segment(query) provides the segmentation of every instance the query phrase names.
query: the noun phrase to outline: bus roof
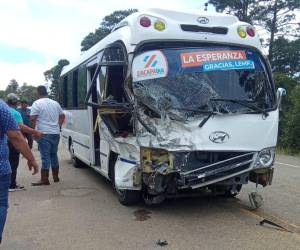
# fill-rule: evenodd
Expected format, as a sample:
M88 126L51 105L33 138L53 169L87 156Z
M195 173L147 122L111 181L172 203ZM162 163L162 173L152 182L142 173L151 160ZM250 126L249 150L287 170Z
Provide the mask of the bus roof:
M202 42L225 43L238 45L255 47L256 49L261 50L261 46L259 38L256 32L251 36L249 32L247 35L247 27L253 30L253 27L247 23L239 21L237 17L230 15L213 12L208 12L192 11L188 12L159 9L149 9L149 10L137 12L132 14L121 21L108 36L103 39L81 55L79 59L64 67L61 75L63 75L85 62L93 58L98 52L102 50L108 45L116 41L122 41L125 45L128 53L133 52L136 46L141 43L147 41L181 41ZM157 30L153 24L158 21L164 22L165 30ZM147 17L151 24L147 27L141 26L141 18Z

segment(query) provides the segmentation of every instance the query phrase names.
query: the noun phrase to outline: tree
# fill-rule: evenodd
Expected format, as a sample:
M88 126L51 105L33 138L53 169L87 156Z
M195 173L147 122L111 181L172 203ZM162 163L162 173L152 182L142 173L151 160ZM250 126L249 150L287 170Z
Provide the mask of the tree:
M24 100L31 104L37 99L36 94L36 87L34 86L28 85L27 83L23 83L23 84L19 89L18 94L21 100Z
M294 11L300 8L300 0L265 0L263 1L258 1L257 6L255 9L256 13L253 18L257 21L257 25L262 27L269 32L269 37L268 41L269 47L268 55L271 62L274 54L273 48L276 37L281 36L295 36L299 35L299 28L300 23L295 21L295 15Z
M232 14L236 16L242 21L251 23L252 19L252 17L251 12L254 7L254 3L259 1L253 0L243 0L245 1L237 0L209 0L209 3L215 6L217 12L223 12L223 11L229 14Z
M4 90L0 90L0 99L5 100L6 96L6 92Z
M82 46L81 51L86 51L102 39L108 35L115 26L117 24L126 17L131 14L138 11L136 10L138 9L130 9L126 10L122 10L114 11L112 14L105 16L100 24L100 27L96 29L94 33L90 33L82 40L81 45Z
M69 64L69 61L66 59L62 59L58 61L57 65L54 66L50 69L44 72L45 80L51 82L50 89L49 97L55 100L58 100L59 98L59 78L63 67Z
M282 144L282 136L286 123L288 119L287 114L293 104L291 98L290 100L290 96L293 91L293 90L297 85L297 81L286 74L284 73L280 73L280 72L274 74L274 78L276 89L280 87L285 89L287 94L287 95L282 98L282 107L280 115L279 134L279 143Z
M29 85L26 83L22 83L24 84L20 87L18 83L15 79L12 79L5 90L4 91L0 91L0 98L4 100L6 100L7 95L10 93L14 93L18 95L21 100L25 100L31 103L36 100L36 87Z
M296 40L292 41L290 41L283 37L280 37L274 41L273 48L273 55L271 59L272 68L274 72L282 72L286 73L291 76L295 76L296 74L300 72L300 38Z
M279 145L289 151L293 153L300 151L300 147L295 148L295 142L293 138L294 135L300 132L298 124L295 124L300 114L300 108L299 104L297 104L300 100L300 89L299 91L300 82L297 78L291 77L284 73L275 73L274 77L276 88L281 87L286 89L287 95L283 97L282 102L282 109L280 113L279 132ZM296 139L300 142L299 137Z
M300 152L300 116L300 85L298 84L293 90L290 97L292 105L288 111L286 115L287 118L281 139L282 145L286 148L288 148L291 153L296 153Z
M251 23L256 26L264 28L268 33L267 45L269 46L269 58L271 61L274 53L273 48L276 37L289 35L290 36L299 36L299 22L294 21L295 17L295 13L294 11L300 8L300 1L298 0L228 0L209 0L209 3L213 4L216 7L217 11L224 11L228 13L235 14L241 21L245 21Z
M5 89L6 94L13 93L17 93L19 88L19 86L18 82L14 79L12 79L6 88L6 91Z

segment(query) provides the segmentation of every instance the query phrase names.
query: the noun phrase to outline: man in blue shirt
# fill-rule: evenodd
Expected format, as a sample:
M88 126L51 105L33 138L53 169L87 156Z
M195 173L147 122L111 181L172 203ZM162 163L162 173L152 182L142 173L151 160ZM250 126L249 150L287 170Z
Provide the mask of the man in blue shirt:
M21 103L21 108L17 109L17 111L21 114L23 121L24 124L29 127L33 127L31 126L30 117L30 109L28 107L28 102L26 100L22 100ZM32 149L33 141L32 137L30 133L23 133L24 136L27 140L28 144L30 148L31 149Z
M8 190L10 185L11 177L11 170L9 162L9 155L7 143L7 136L10 141L24 156L27 160L27 164L30 171L33 170L33 174L38 173L38 166L33 155L24 138L20 132L19 127L11 112L6 104L0 99L0 243L2 239L2 235L6 219L8 204Z
M11 93L7 95L7 103L10 108L10 110L18 124L20 129L22 133L26 133L34 135L38 140L42 135L42 133L25 125L22 118L21 114L16 110L19 101L19 97L15 94ZM9 153L9 160L12 172L11 173L11 182L9 190L10 192L24 190L24 186L20 185L18 185L16 181L17 173L17 169L19 164L20 152L15 148L13 144L8 141Z

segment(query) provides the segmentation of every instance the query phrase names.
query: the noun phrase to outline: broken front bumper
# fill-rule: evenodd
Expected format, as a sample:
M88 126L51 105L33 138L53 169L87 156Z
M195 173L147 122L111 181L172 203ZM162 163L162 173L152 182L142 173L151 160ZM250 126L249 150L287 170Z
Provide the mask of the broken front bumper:
M258 152L214 152L210 151L176 152L169 152L165 150L145 148L141 150L141 162L143 178L143 183L147 188L149 193L153 194L157 194L165 192L173 192L177 190L190 188L194 189L199 188L213 184L221 183L226 185L235 184L246 184L249 180L265 186L271 183L273 172L272 167L264 168L256 168Z

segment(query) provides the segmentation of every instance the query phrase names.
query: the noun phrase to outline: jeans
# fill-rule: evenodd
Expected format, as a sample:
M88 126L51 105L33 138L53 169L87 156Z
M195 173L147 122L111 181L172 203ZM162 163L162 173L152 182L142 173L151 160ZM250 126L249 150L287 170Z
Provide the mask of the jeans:
M20 154L20 152L9 142L8 141L9 155L9 160L11 167L12 172L11 175L11 179L10 188L16 188L17 182L16 184L17 170L19 164Z
M47 170L49 170L51 165L52 168L58 168L59 166L58 158L57 153L60 136L59 134L44 134L43 137L38 140L39 149L41 157L42 163L42 169Z
M10 184L11 179L11 175L9 174L5 175L0 175L0 243L2 240L2 235L4 228L4 227L6 220L8 205L8 191Z

